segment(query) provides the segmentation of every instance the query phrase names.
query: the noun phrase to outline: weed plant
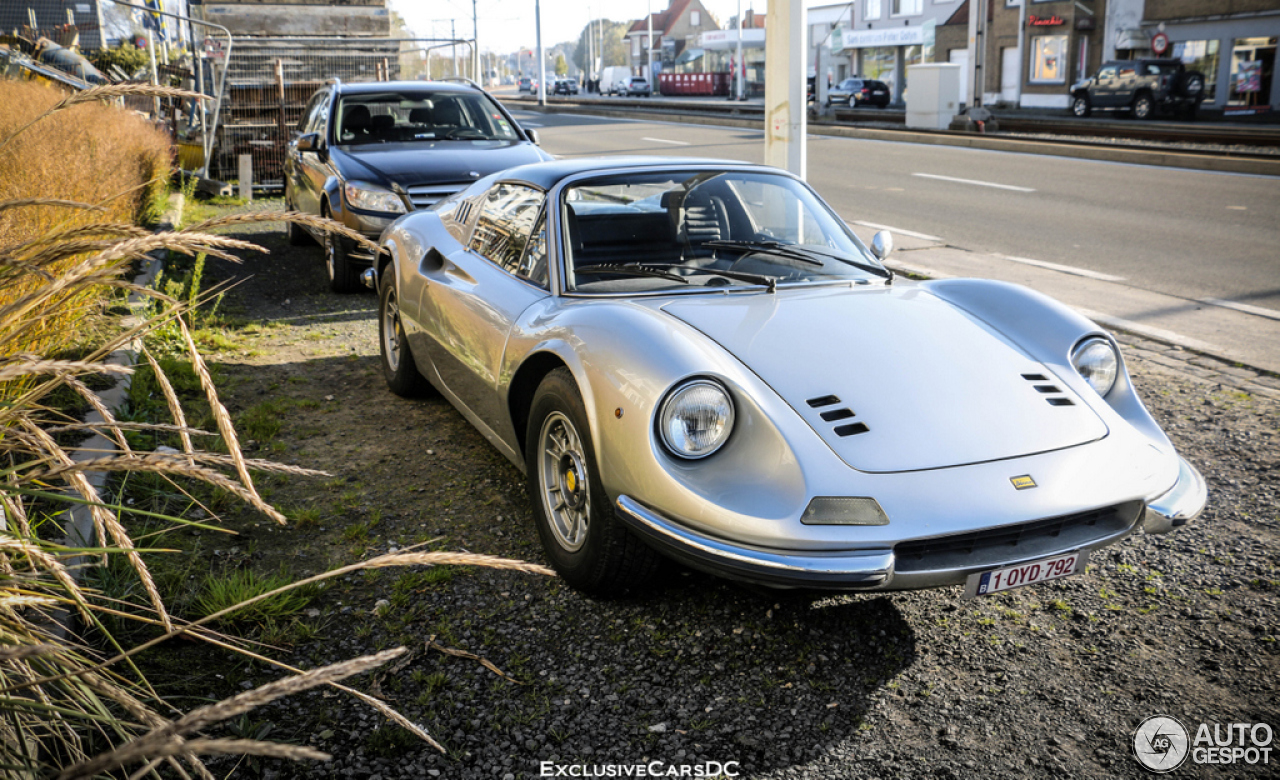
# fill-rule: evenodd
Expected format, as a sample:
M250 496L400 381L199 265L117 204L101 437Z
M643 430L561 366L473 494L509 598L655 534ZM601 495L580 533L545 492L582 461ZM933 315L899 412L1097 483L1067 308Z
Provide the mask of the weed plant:
M258 491L252 475L316 475L309 470L247 458L194 338L189 315L199 280L178 296L127 282L128 267L157 249L236 260L232 252L261 249L217 231L244 222L289 220L363 239L331 222L295 214L264 213L207 220L178 231L154 234L138 226L149 219L166 176L149 127L104 102L127 96L197 97L179 90L135 85L101 86L64 98L33 85L0 81L0 458L0 773L15 777L143 777L160 768L166 776L212 778L199 756L226 753L298 759L327 757L313 748L264 742L261 729L241 728L242 740L205 739L201 732L218 721L243 719L254 707L318 685L331 685L370 705L414 736L444 751L428 734L376 698L339 684L341 679L366 672L407 652L402 647L307 672L262 656L207 628L256 610L279 630L317 584L328 578L383 567L469 564L548 574L546 568L482 556L438 552L389 554L292 583L268 580L232 582L199 602L208 614L187 622L173 602L191 601L188 570L179 565L153 575L138 540L149 543L165 530L213 523L122 504L101 490L88 474L101 471L154 491L191 495L181 484L205 484L210 491L246 502L277 523L287 521ZM135 655L179 635L216 644L288 672L280 680L185 714L174 713L131 663ZM172 329L179 354L166 363L142 349L152 394L163 400L164 422L154 422L159 405L134 420L119 418L100 397L97 383L135 370L107 360L118 349L162 328ZM122 291L148 297L155 305L138 316L88 327ZM58 509L71 505L87 513L90 539L60 540ZM198 385L208 410L193 416L174 390L175 381ZM77 451L65 434L100 434L112 442L112 451ZM80 422L59 410L69 393L97 412L98 422ZM126 647L129 624L147 629L150 638ZM75 356L60 352L78 338ZM173 446L155 448L161 436Z

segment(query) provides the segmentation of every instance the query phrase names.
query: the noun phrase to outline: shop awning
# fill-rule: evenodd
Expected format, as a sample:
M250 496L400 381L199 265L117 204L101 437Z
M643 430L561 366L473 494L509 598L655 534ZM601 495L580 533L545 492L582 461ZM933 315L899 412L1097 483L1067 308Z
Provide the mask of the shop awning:
M704 55L705 50L697 48L690 48L681 53L675 60L675 65L680 65L688 63L700 58Z

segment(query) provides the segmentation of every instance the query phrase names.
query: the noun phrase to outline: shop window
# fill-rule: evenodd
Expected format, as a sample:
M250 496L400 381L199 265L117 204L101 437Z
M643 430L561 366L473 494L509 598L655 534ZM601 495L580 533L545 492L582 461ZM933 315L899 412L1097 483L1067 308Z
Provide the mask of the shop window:
M1171 57L1183 62L1187 70L1197 71L1205 75L1205 102L1212 103L1216 101L1217 79L1220 46L1219 40L1205 40L1183 41L1173 43Z
M922 11L922 0L891 0L892 4L892 16L897 16L920 15Z
M1060 36L1039 36L1031 38L1031 50L1032 54L1030 80L1031 84L1066 84L1068 36Z
M870 48L861 50L861 67L859 75L862 77L886 82L891 85L894 79L895 63L895 49L890 47Z
M865 0L864 19L872 20L881 18L882 10L881 0Z
M1239 105L1250 106L1267 104L1270 98L1277 43L1277 37L1255 37L1234 40L1232 55L1228 105Z

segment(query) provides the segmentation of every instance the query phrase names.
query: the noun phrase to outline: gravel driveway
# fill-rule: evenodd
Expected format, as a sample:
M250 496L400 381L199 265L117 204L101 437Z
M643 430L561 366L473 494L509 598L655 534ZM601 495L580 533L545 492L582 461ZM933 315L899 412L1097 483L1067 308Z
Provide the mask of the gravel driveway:
M311 745L334 754L330 763L242 765L271 777L440 778L522 778L563 772L659 770L692 777L698 768L751 778L1146 776L1132 750L1134 731L1148 715L1171 714L1194 732L1200 723L1280 723L1277 699L1278 490L1280 486L1280 415L1275 397L1200 378L1166 355L1161 361L1131 356L1129 364L1144 398L1179 448L1208 478L1212 503L1199 521L1171 536L1133 538L1095 554L1085 575L980 600L961 601L959 588L889 595L818 596L754 591L672 566L654 592L626 600L589 600L551 578L475 569L436 572L391 570L348 577L322 593L309 619L320 635L277 654L305 668L400 644L413 651L410 661L355 685L380 694L444 743L444 756L350 698L316 691L266 708L254 717L272 727L270 738ZM269 403L283 427L253 453L328 471L334 478L274 480L269 499L308 522L281 529L249 512L225 518L241 537L204 536L201 551L213 565L287 566L301 576L416 543L543 562L520 475L442 399L403 400L385 390L378 363L374 295L335 296L325 290L319 247L290 248L277 231L249 236L270 245L272 255L209 269L218 278L251 275L222 305L259 325L232 350L214 356L225 377L225 400L235 414ZM188 673L192 688L215 698L278 676L264 666L239 664L214 673ZM1270 765L1207 766L1186 762L1173 776L1276 777ZM475 660L444 654L436 644L483 656L517 682L498 676Z

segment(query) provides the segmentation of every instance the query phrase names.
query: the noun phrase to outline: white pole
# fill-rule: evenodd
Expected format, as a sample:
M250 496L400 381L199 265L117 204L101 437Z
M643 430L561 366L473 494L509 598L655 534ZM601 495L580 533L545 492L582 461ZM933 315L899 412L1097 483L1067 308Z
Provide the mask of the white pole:
M543 48L541 33L541 25L540 0L535 0L536 32L536 42L538 66L538 83L537 102L539 106L545 106L546 102L545 75L545 54Z
M451 18L451 31L450 38L453 43L451 43L452 69L451 76L456 78L459 75L458 70L458 65L456 45L456 40L455 21Z
M650 84L650 90L654 89L652 66L653 60L653 44L652 13L651 8L652 4L652 0L648 3L647 24L647 69L646 78Z
M1018 62L1017 101L1020 104L1022 85L1026 75L1027 59L1025 55L1025 40L1027 0L1020 0L1020 4L1018 38Z
M735 97L739 100L745 100L745 63L743 59L742 30L742 2L738 0L737 7L737 42L735 66L734 71Z
M807 121L806 83L807 61L805 25L807 15L803 0L773 0L766 23L766 43L769 53L766 59L765 94L765 163L788 171L802 178L806 176L806 143Z

